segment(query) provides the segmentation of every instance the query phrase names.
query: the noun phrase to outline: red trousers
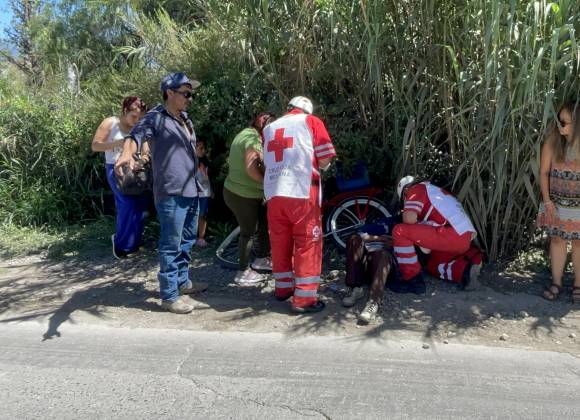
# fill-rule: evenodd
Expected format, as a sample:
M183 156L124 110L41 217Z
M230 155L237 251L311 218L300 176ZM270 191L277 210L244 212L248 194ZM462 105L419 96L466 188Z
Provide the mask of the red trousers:
M319 187L313 186L311 190L311 195L309 199L303 199L284 197L274 197L268 201L268 219L272 259L272 269L275 280L275 295L279 298L286 298L292 296L292 305L301 308L311 306L317 302L322 260L322 254L323 234L321 224L321 212L318 200Z
M483 257L482 251L474 245L471 245L467 252L460 254L437 251L432 251L428 260L426 270L431 276L456 283L461 283L465 270L471 265L478 265L482 263Z
M418 260L415 249L415 245L428 249L432 251L429 261L433 261L432 265L428 263L428 270L430 274L436 273L438 278L441 273L439 270L439 264L448 264L458 256L466 253L470 248L472 236L472 232L467 232L460 236L453 227L449 226L436 227L428 225L418 224L403 224L395 225L393 232L394 250L403 280L409 280L421 272L421 267ZM451 275L449 280L456 280L458 275ZM461 277L456 281L461 281ZM447 273L448 265L445 271Z

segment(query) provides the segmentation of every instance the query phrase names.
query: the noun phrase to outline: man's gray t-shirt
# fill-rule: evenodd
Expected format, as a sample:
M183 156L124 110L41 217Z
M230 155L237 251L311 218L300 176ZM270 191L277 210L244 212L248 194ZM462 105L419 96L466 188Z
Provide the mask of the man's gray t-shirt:
M153 189L155 201L158 202L169 196L198 197L198 189L196 179L196 174L198 166L197 157L195 152L196 138L192 123L185 112L180 114L185 123L185 127L165 109L163 105L159 105L149 111L134 127L129 135L140 144L144 141L148 141L150 146L153 177Z

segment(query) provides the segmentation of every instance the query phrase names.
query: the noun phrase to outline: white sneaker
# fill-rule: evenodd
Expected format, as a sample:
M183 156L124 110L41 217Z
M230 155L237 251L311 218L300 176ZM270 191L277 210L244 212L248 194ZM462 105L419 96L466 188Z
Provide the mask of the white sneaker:
M270 271L272 271L272 262L271 257L265 257L261 258L256 258L250 265L253 270Z
M255 271L248 267L245 271L238 271L234 279L235 283L242 286L247 285L251 285L256 284L262 282L266 280L265 276Z
M379 306L378 302L374 301L375 300L370 299L365 306L363 310L359 315L359 317L358 317L360 321L368 324L369 323L373 320L378 312Z
M346 294L342 300L342 304L346 307L350 307L354 306L357 301L363 297L364 297L364 291L362 287L353 287L355 288L348 287L347 290Z

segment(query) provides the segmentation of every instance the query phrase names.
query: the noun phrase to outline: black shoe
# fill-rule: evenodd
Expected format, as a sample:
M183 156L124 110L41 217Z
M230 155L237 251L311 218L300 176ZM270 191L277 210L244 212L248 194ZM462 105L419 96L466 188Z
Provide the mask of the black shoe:
M470 263L466 267L463 273L461 282L459 285L459 289L465 291L471 291L476 290L479 286L479 278L480 272L482 267L481 264L475 264Z
M274 295L274 296L276 300L281 302L286 301L292 297L292 295L290 295L283 297L278 296Z
M316 303L310 306L302 308L303 307L297 307L293 305L291 307L292 311L296 313L314 313L321 312L326 307L325 303L321 301L317 301Z
M463 272L461 281L458 286L459 286L459 290L465 290L469 285L471 280L469 274L472 265L470 262L466 267Z
M406 281L399 279L395 281L388 283L389 289L395 293L400 293L402 294L407 293L411 293L419 295L423 295L426 294L426 285L422 273L420 273L408 281Z

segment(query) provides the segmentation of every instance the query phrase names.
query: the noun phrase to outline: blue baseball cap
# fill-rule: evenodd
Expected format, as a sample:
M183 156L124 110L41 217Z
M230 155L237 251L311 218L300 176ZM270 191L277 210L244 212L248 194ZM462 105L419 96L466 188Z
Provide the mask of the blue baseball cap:
M181 86L187 84L193 89L195 89L200 86L200 82L196 80L190 79L183 73L179 72L177 73L171 73L165 76L162 80L160 86L162 93L164 93L168 90L173 90L177 89Z

